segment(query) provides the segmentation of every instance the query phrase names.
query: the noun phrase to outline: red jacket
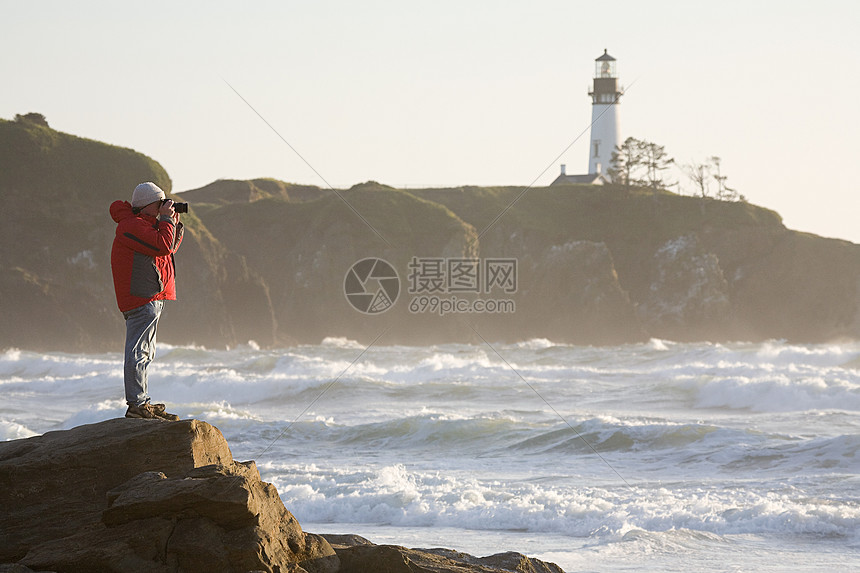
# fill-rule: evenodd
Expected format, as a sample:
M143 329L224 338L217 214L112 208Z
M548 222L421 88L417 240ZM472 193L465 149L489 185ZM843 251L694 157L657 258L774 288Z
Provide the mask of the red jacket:
M131 204L126 201L114 201L110 207L110 214L118 226L111 253L111 265L118 307L123 312L134 309L154 300L175 300L175 270L173 256L181 242L183 234L183 224L174 225L172 219L162 216L158 218L133 213Z

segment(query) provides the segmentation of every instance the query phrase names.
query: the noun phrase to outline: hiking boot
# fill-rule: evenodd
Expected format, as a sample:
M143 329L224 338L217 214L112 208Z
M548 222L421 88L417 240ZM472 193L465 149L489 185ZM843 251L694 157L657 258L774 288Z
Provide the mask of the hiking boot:
M165 404L158 403L156 404L150 404L153 413L156 417L170 421L179 421L180 417L174 414L166 412L165 408L166 408Z
M126 418L136 418L155 419L159 417L156 414L152 405L148 403L145 403L137 406L129 405L128 409L125 415Z
M179 421L180 419L178 415L172 414L165 411L165 404L157 404L145 403L138 406L131 406L130 405L124 417L131 418L160 419L171 421Z

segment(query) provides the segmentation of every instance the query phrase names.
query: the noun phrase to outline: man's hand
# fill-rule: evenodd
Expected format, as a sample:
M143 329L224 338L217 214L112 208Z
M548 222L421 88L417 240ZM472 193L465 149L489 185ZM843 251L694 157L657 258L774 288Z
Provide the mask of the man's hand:
M173 206L174 202L170 199L166 199L159 207L159 215L164 215L168 216L175 221L178 219L178 214L176 214Z

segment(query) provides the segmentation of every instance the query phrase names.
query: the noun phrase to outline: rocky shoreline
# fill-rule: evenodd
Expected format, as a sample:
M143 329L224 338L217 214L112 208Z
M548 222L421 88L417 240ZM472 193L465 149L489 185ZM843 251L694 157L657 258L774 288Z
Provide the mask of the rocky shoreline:
M480 558L447 549L411 549L394 545L377 545L356 535L320 535L304 532L295 517L285 508L274 485L262 481L254 461L236 462L225 439L217 428L197 419L174 422L120 418L20 440L0 442L0 573L55 572L206 572L355 573L360 572L563 573L560 567L510 551Z

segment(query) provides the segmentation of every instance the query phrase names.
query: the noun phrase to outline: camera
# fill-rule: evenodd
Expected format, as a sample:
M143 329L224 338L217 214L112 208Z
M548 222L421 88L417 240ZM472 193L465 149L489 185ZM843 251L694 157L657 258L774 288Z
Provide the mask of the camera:
M189 205L186 201L185 203L179 202L174 202L173 205L174 211L177 213L187 213L188 211ZM168 199L162 199L160 204L164 204Z

